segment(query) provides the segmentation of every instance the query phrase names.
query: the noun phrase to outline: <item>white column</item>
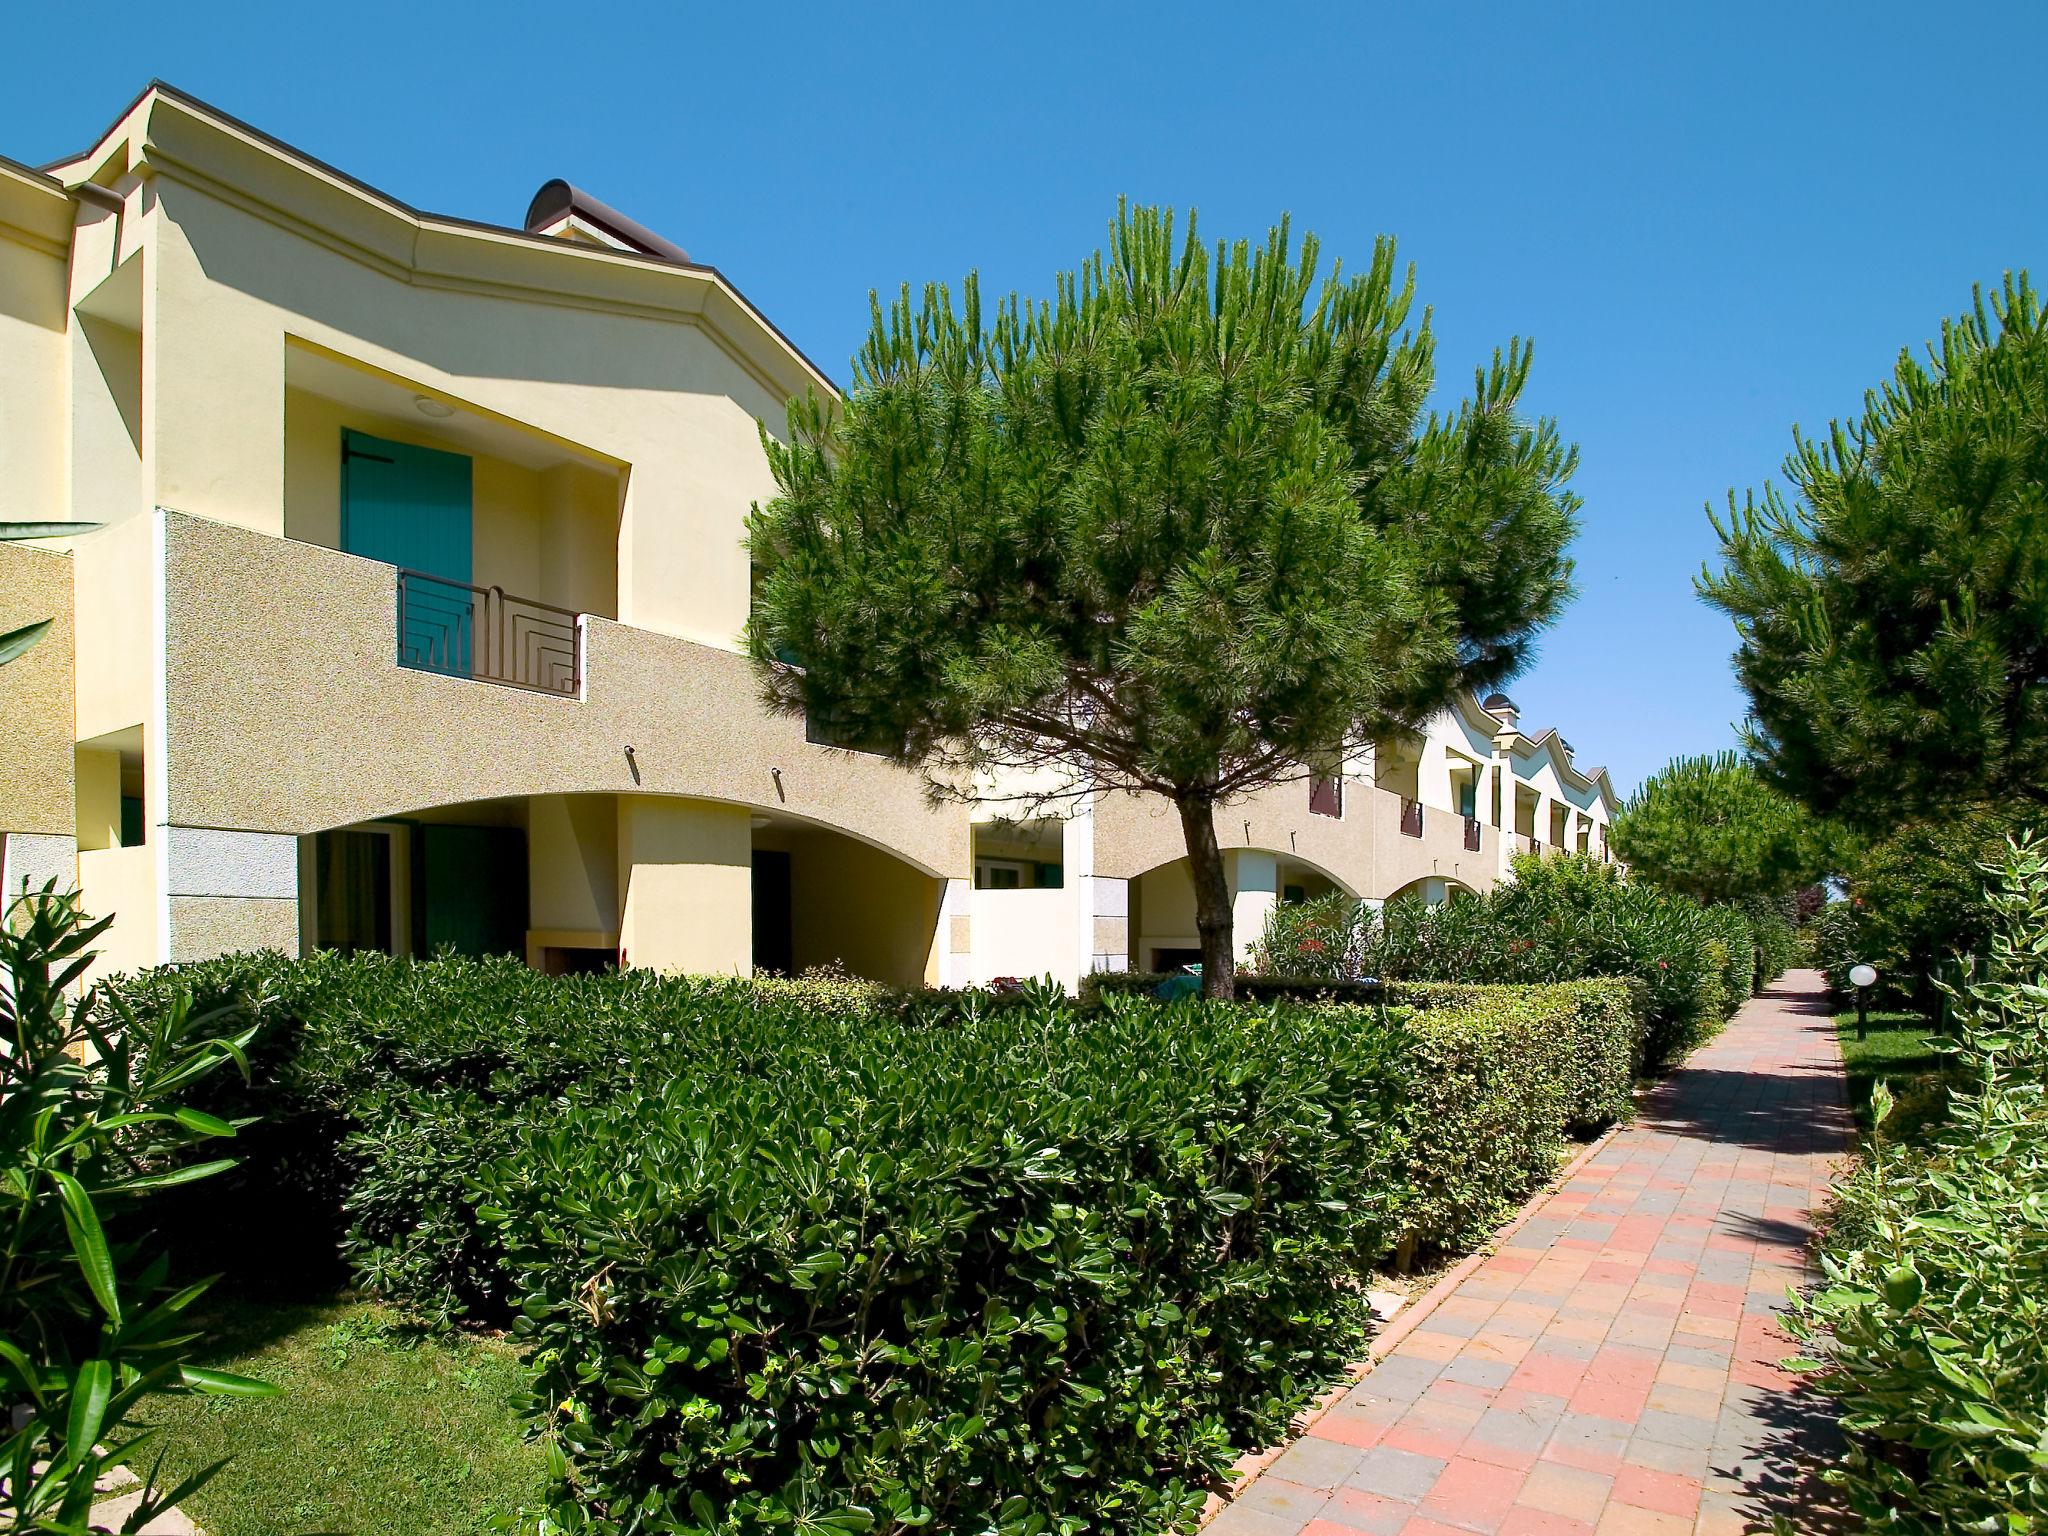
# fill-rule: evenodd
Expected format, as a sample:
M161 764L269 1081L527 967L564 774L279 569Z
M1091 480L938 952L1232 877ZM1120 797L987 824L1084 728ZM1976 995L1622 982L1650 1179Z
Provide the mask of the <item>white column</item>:
M971 885L966 879L950 878L944 881L936 941L936 981L941 987L960 988L972 985L972 966Z
M1227 872L1232 899L1233 931L1239 964L1248 960L1253 945L1264 935L1267 919L1278 900L1277 855L1260 850L1239 850L1226 854Z
M1506 750L1498 747L1491 763L1491 774L1498 791L1500 815L1496 831L1496 878L1507 878L1511 871L1511 859L1514 851L1517 814L1516 782L1513 775L1511 760Z
M1129 931L1129 880L1097 876L1086 879L1087 890L1083 908L1088 923L1090 951L1087 969L1091 971L1125 971L1131 968L1130 956L1132 936Z

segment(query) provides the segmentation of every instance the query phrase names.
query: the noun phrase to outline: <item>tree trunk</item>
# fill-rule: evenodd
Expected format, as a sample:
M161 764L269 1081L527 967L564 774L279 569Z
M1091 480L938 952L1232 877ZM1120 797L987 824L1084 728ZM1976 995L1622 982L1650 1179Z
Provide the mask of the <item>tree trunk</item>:
M1235 997L1236 970L1232 904L1222 853L1216 839L1211 801L1190 799L1177 800L1190 862L1202 956L1202 995L1207 998L1229 1000Z

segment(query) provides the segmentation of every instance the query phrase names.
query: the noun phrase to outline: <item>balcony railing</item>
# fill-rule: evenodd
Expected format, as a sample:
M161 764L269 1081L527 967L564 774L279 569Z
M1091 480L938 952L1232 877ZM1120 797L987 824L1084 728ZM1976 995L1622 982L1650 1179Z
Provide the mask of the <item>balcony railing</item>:
M1316 774L1311 776L1309 783L1309 811L1313 814L1341 819L1343 812L1343 780L1339 774Z
M1478 852L1482 845L1482 837L1481 824L1475 816L1468 815L1464 816L1464 849L1469 852Z
M1423 806L1418 800L1402 797L1401 808L1400 830L1403 835L1416 838L1423 837Z
M529 599L509 596L500 587L480 587L402 568L397 573L397 660L402 666L558 695L579 696L582 682L582 639L576 612Z

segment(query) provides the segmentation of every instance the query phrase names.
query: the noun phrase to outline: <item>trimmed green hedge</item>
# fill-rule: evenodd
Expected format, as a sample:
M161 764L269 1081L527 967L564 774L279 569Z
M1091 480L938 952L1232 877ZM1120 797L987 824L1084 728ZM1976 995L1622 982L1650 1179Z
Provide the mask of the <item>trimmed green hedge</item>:
M762 1529L791 1520L930 1520L939 1528L1140 1530L1190 1518L1237 1452L1281 1435L1289 1417L1363 1342L1360 1272L1398 1249L1469 1242L1555 1167L1571 1129L1610 1117L1625 1101L1636 1032L1625 986L1417 988L1411 1003L1164 1004L1107 992L1091 1010L1044 991L906 996L856 983L738 983L643 976L545 978L512 962L319 956L300 963L258 955L183 969L185 985L252 996L265 1026L249 1100L279 1129L236 1172L250 1227L323 1217L360 1283L430 1319L512 1320L533 1345L538 1410L565 1448L554 1513L568 1530ZM147 1002L164 978L129 984Z
M1373 1007L1386 1000L1384 988L1377 981L1341 980L1251 974L1240 972L1236 980L1236 1000L1242 1004L1259 1004L1277 1001L1345 1003ZM1146 998L1160 998L1162 989L1194 979L1185 973L1125 972L1097 972L1081 978L1079 1001L1085 1007L1096 1005L1100 999L1113 994Z
M1585 855L1519 856L1513 882L1432 908L1416 896L1390 902L1375 912L1340 894L1275 909L1255 954L1275 974L1322 973L1335 956L1355 975L1376 979L1393 989L1417 981L1526 985L1611 977L1628 979L1642 1024L1640 1066L1652 1072L1675 1064L1789 958L1790 933L1772 930L1768 948L1758 942L1759 915L1750 904L1708 907L1623 878L1616 867ZM1331 982L1281 983L1283 987L1345 985Z
M1588 1135L1628 1114L1630 1086L1640 1064L1642 1007L1638 985L1621 977L1592 979L1521 988L1457 982L1404 982L1391 984L1385 993L1390 1002L1420 1010L1457 1009L1517 1013L1549 1028L1552 1020L1560 1022L1569 1044L1560 1068L1567 1076L1566 1114L1568 1124L1575 1134Z

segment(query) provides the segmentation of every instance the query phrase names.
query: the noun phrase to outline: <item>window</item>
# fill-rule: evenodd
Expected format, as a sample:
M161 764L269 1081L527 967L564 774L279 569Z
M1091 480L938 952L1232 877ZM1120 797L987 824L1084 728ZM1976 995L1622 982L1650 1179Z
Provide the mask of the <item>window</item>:
M1015 890L1036 883L1030 877L1030 866L1019 862L984 860L976 860L976 889Z
M1058 818L1035 818L1018 821L996 820L974 824L973 835L976 889L996 890L1058 889L1063 887L1063 848L1065 821Z

